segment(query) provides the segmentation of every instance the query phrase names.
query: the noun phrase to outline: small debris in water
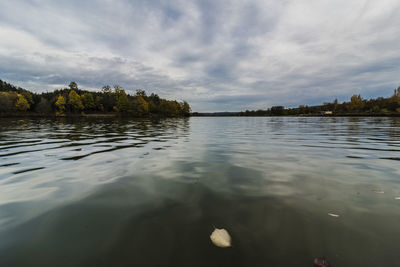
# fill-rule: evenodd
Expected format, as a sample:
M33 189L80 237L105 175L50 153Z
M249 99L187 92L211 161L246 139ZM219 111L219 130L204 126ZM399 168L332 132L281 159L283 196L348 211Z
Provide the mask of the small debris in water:
M384 192L385 191L379 190L372 190L373 192L383 194Z
M339 215L332 213L328 213L329 216L335 217L339 217Z
M314 267L332 267L324 257L320 257L322 258L315 258L314 261Z
M215 228L215 229L210 236L210 238L213 244L219 247L225 248L231 246L231 238L229 234L225 229L221 229Z
M395 197L395 200L400 200L400 197Z

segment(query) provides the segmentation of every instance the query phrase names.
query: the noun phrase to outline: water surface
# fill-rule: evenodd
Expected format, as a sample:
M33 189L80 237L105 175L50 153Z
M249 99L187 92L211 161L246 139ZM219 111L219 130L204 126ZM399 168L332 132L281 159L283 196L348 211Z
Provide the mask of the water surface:
M313 258L324 256L335 266L400 266L399 246L400 242L400 200L394 199L400 196L400 120L396 118L237 118L197 118L150 120L118 119L0 119L0 266L312 266ZM233 239L233 248L224 249L214 247L208 238L214 227L227 228ZM328 213L340 215L333 218Z

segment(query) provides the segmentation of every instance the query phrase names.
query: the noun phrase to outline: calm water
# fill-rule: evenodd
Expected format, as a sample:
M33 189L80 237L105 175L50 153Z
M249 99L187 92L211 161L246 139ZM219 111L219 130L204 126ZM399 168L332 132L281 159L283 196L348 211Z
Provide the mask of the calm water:
M396 200L400 195L400 118L204 118L149 120L93 120L4 119L0 120L0 266L261 266L311 266L315 257L325 256L333 266L400 266L400 200ZM226 249L216 248L208 238L214 227L227 228L233 239L233 247ZM328 213L340 215L333 218Z

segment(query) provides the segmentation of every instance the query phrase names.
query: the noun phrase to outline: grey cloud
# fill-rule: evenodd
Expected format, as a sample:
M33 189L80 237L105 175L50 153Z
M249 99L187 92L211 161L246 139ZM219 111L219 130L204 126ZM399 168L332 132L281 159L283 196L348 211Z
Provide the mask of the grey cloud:
M342 102L354 93L360 93L365 97L374 97L391 94L393 89L399 85L400 56L400 4L397 0L373 1L356 0L352 1L323 1L311 2L304 0L203 1L126 0L68 1L1 1L0 6L0 33L8 35L0 40L0 78L37 91L48 90L64 86L71 80L77 81L83 88L97 89L106 84L119 84L131 91L140 88L157 93L168 98L189 100L195 111L227 111L263 108L274 105L296 106L300 104L317 104L337 98Z

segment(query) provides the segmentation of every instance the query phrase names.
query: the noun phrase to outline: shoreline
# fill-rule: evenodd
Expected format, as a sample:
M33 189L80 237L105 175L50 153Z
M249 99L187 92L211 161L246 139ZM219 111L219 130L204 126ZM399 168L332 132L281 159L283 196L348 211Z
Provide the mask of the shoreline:
M67 114L64 116L58 116L55 114L46 114L28 113L24 113L2 114L0 112L0 118L139 118L177 118L200 117L303 117L301 118L310 117L332 117L330 118L339 117L400 117L400 114L346 114L324 115L319 115L315 114L311 115L268 115L270 116L260 115L261 116L254 115L246 116L233 114L227 115L215 114L217 115L209 114L198 114L187 116L169 116L155 115L153 114L149 116L133 116L125 114L109 113L103 113L95 114L97 113L83 114Z
M267 115L269 116L261 115L260 116L254 115L245 116L241 115L217 115L208 114L204 115L192 115L189 117L400 117L400 114L345 114L325 115L319 115L317 114L309 115L303 114L305 115Z
M111 113L100 113L78 114L66 114L63 116L58 116L55 114L30 113L14 113L10 114L4 113L0 113L0 118L181 118L190 117L188 116L170 116L156 115L152 114L147 116L137 116L125 114Z

